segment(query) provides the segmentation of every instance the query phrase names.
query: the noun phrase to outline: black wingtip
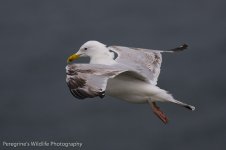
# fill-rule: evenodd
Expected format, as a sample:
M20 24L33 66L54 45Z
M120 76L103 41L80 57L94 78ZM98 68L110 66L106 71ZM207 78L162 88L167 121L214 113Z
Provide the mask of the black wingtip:
M184 107L190 110L194 111L195 109L195 107L190 105L184 105Z
M170 51L177 52L185 50L188 46L187 44L184 44L180 46L170 50Z
M100 98L104 98L105 96L105 91L101 91L103 92L99 92L99 96Z

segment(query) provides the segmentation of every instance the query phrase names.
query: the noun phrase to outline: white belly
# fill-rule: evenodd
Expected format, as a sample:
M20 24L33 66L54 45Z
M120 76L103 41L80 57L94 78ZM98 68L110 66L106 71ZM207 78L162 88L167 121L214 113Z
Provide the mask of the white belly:
M165 102L171 102L185 106L190 109L194 109L194 107L181 102L174 99L171 94L170 94L166 91L154 85L152 85L149 83L132 77L121 75L119 75L112 79L109 79L108 82L106 90L106 94L132 103L146 103L150 101L156 102L154 101Z
M118 98L132 103L146 103L149 98L150 100L150 89L149 91L150 84L145 82L138 79L130 78L127 76L118 76L116 77L108 80L108 82L106 90L106 94L110 96Z

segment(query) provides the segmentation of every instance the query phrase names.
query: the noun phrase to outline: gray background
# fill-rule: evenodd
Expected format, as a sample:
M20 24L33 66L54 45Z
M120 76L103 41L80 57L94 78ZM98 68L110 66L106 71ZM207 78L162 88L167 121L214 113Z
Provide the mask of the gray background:
M0 134L1 146L3 141L11 142L40 140L68 142L80 141L84 144L82 149L94 150L106 149L110 150L117 149L143 150L150 149L196 150L205 149L212 149L223 150L226 146L226 110L225 79L226 73L225 69L226 61L225 41L226 37L226 4L225 0L185 1L181 0L169 1L162 1L158 0L150 1L141 0L137 1L126 0L98 1L49 0L29 1L20 0L8 1L0 1L0 46L1 50L0 99ZM175 105L163 103L159 104L171 120L166 126L153 114L148 105L131 104L108 97L102 100L98 98L81 101L75 99L69 92L65 82L65 69L67 57L76 51L72 48L78 49L87 40L97 40L109 45L121 45L135 47L162 49L172 48L184 43L189 44L189 49L180 54L164 54L163 63L158 85L162 88L172 92L175 98L196 106L197 110L192 112ZM82 59L76 62L88 61Z

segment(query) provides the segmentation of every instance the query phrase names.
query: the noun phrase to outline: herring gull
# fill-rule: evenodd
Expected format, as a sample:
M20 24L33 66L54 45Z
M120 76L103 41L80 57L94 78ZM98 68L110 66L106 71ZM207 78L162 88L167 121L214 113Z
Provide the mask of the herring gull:
M81 99L98 97L103 98L105 94L123 100L134 103L148 103L151 107L153 111L164 123L168 123L168 119L164 113L160 109L155 102L169 102L180 105L191 110L195 110L195 107L174 99L173 96L166 91L157 86L156 87L162 61L162 57L161 53L167 52L171 53L181 51L187 48L187 45L185 44L179 47L169 50L156 50L139 48L135 48L120 46L107 46L97 41L89 41L82 45L78 52L70 56L67 61L68 65L66 67L66 81L70 91L74 97ZM80 57L90 57L90 64L83 64L69 63L71 62Z

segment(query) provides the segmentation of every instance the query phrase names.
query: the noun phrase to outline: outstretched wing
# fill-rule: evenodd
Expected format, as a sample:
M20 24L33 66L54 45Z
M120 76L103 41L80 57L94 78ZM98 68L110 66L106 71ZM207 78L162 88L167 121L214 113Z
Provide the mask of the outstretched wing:
M186 44L184 44L180 46L172 49L166 50L154 50L150 49L134 48L119 46L110 46L108 47L110 52L112 52L115 54L115 58L114 59L120 64L122 64L128 67L133 69L134 71L138 72L143 76L148 79L151 84L156 85L157 83L158 77L160 73L160 69L162 61L162 57L161 53L164 52L179 52L184 50L189 46Z
M103 65L97 64L99 65L93 64L68 64L66 68L66 75L67 73L66 80L67 84L72 95L80 99L97 97L98 96L102 98L105 96L105 91L107 83L107 80L116 76L121 73L128 71L128 70L120 66L113 66Z
M143 76L147 78L151 84L155 85L157 84L157 80L160 73L160 69L162 60L161 52L163 51L153 50L152 50L137 48L132 48L120 46L111 46L109 47L108 47L110 51L116 53L117 57L116 55L115 61L128 67L138 72Z

